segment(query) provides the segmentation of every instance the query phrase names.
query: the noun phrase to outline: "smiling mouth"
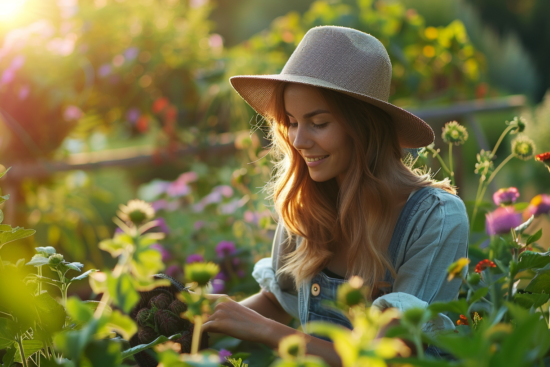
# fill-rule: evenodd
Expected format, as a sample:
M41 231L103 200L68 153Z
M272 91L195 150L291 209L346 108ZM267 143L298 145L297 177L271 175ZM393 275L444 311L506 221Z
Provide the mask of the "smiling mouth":
M310 158L304 157L307 162L314 162L319 161L328 157L330 155L325 155L327 156L324 156L316 158Z

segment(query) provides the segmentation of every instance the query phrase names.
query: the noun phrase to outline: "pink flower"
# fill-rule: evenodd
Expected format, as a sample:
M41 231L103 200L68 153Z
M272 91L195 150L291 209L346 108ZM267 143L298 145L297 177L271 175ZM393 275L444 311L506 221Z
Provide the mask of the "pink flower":
M493 199L496 205L499 206L510 205L514 203L520 195L516 187L509 187L511 188L504 189L502 188L495 192L493 196Z
M203 256L199 254L192 254L187 257L186 262L189 264L197 262L204 262L205 260Z
M550 211L550 195L544 194L539 194L532 199L527 209L525 210L524 215L525 218L529 218L533 215L536 217L543 214L548 214Z
M224 292L225 288L225 283L223 280L219 279L213 279L212 282L212 292L215 294L219 294Z
M175 182L170 183L166 190L166 192L169 196L174 198L184 196L190 193L190 189L188 185L184 182L179 180L173 181Z
M158 200L151 203L151 205L155 211L156 212L167 207L168 203L166 200L162 199L160 200Z
M490 213L486 214L486 232L492 236L498 234L503 234L509 232L513 228L519 226L522 222L522 218L520 213L516 213L513 207L508 206L506 207L499 207L494 211Z
M162 259L163 262L167 262L171 260L172 258L172 254L165 248L160 244L156 243L150 246L150 247L157 250L161 253Z
M165 219L161 217L157 218L156 219L157 224L156 227L158 227L163 233L167 234L170 233L170 230L166 223Z
M221 194L226 197L231 197L233 194L233 189L229 186L225 185L221 185L213 188L212 192L217 192Z
M192 171L181 174L178 178L178 180L181 180L187 183L190 182L196 181L198 178L198 174L195 172Z
M236 249L234 242L226 241L222 241L216 246L215 250L218 256L218 257L222 258L232 254L235 253Z
M167 267L165 271L165 274L173 278L177 278L179 275L183 274L183 271L181 267L177 265L171 265Z
M66 108L63 115L64 115L65 120L70 121L74 121L78 120L82 117L83 113L82 112L78 107L73 105L70 105L66 107Z
M219 353L220 363L222 363L226 362L226 358L231 356L232 354L231 352L225 349L220 349Z
M28 96L30 94L30 90L29 86L25 85L20 88L18 96L20 100L25 100Z

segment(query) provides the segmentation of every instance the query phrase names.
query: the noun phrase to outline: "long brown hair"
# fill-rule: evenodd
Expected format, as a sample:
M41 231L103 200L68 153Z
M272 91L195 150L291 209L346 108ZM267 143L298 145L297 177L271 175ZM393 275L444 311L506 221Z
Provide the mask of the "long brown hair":
M363 278L365 285L372 287L381 280L387 268L395 276L393 267L386 255L386 248L381 248L380 243L392 231L391 224L392 210L395 204L395 191L408 192L427 186L439 187L456 194L448 179L436 182L429 172L413 169L403 162L404 151L400 146L394 125L386 112L368 103L342 93L323 88L318 88L328 104L343 116L343 125L352 140L353 150L350 166L340 187L334 178L324 182L316 182L311 179L305 162L288 138L289 121L284 108L284 90L288 83L280 82L276 86L267 118L275 165L271 181L266 186L267 193L274 201L277 213L291 236L299 235L303 238L301 245L287 256L285 264L279 271L293 275L297 286L312 277L327 265L332 254L338 250L338 245L344 243L349 246L346 276L357 275Z

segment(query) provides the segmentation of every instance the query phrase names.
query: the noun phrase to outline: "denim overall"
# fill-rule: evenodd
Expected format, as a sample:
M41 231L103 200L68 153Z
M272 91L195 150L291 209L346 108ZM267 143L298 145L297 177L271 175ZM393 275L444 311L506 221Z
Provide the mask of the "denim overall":
M347 280L327 276L324 272L320 272L309 282L305 282L300 288L298 292L298 300L300 320L302 325L312 321L324 321L341 325L349 329L353 329L350 321L337 309L326 305L326 302L335 301L338 287ZM400 213L388 250L389 258L395 268L398 253L405 231L408 226L411 217L413 217L422 201L429 193L429 188L422 188L415 193L407 202ZM385 273L384 281L392 286L381 290L381 294L391 293L394 280L389 270ZM429 346L424 353L437 357L441 357L443 352L433 346ZM312 334L313 335L322 339L330 341L330 339Z

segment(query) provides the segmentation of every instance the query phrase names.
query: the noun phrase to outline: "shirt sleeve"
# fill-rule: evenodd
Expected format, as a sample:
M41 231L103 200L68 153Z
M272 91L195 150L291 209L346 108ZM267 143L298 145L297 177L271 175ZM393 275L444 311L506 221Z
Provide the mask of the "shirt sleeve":
M397 275L391 293L380 297L373 302L373 306L382 310L391 307L397 308L402 311L415 307L423 308L434 302L446 302L457 298L461 282L460 278L447 281L447 269L449 265L462 257L467 257L469 229L468 218L464 204L460 198L446 192L437 192L422 202L416 214L410 224L411 228L409 236L403 245L406 245L404 254L398 262ZM442 331L455 329L454 324L445 314L441 314L424 325L423 330L429 334L436 334ZM463 271L463 277L467 272L466 267Z
M298 302L298 297L292 279L287 277L276 276L276 271L281 265L281 256L292 247L292 243L286 243L286 234L281 220L275 232L272 250L272 257L259 260L255 265L253 270L252 275L258 283L262 289L266 290L273 293L283 308L287 313L295 318L299 319Z

